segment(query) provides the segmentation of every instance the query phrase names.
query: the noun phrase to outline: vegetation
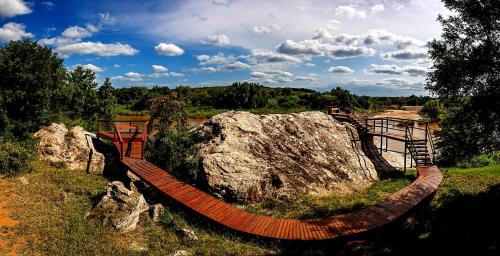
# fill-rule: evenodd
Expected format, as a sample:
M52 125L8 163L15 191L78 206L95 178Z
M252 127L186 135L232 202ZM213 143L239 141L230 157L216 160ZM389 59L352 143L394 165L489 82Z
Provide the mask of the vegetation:
M0 175L4 175L8 176L16 174L22 172L28 172L32 170L29 160L33 158L33 153L31 149L31 145L27 142L18 142L5 139L0 137Z
M315 196L300 196L288 200L268 199L261 203L246 205L244 209L254 213L278 217L295 218L307 219L308 218L332 216L338 214L355 211L377 203L381 201L389 195L409 185L415 178L415 172L402 176L383 180L374 184L368 188L357 191L351 194L338 194L334 193L328 196L319 197Z
M90 70L85 70L79 66L70 72L66 70L62 60L52 50L29 39L21 41L12 41L0 48L0 98L0 134L11 136L22 139L26 138L41 126L55 121L72 122L79 119L84 124L92 125L97 117L111 116L114 98L110 89L111 85L108 79L106 86L98 91L94 73Z
M500 43L500 2L495 0L480 0L476 1L460 0L442 0L453 13L447 17L439 16L438 20L442 23L443 28L442 39L431 41L429 54L434 63L428 78L427 88L440 97L444 99L444 105L447 110L442 117L441 127L443 132L438 133L439 139L438 146L441 150L442 161L451 165L462 159L476 155L500 150L500 91L498 85L500 81L500 54L498 50Z

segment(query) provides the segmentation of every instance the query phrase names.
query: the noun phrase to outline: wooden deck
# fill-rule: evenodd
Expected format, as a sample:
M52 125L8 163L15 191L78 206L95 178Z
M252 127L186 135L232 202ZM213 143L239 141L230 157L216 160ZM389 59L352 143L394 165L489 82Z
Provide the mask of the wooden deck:
M208 194L178 180L167 172L143 159L126 158L121 161L130 170L143 180L158 189L160 193L166 197L176 201L203 216L228 228L241 232L258 236L286 240L321 240L332 239L361 233L382 227L403 216L427 198L433 195L441 182L442 176L436 166L426 167L417 167L419 176L411 185L389 196L380 203L355 212L328 217L305 220L276 218L249 213L215 198Z
M157 189L162 195L175 201L210 220L231 229L244 233L262 237L286 240L325 240L359 234L382 227L398 219L406 214L428 198L433 196L442 180L442 175L436 166L417 166L419 176L412 184L393 194L377 204L355 212L327 217L304 220L294 219L276 218L249 213L215 198L208 194L190 185L180 181L164 170L143 159L143 143L124 136L117 132L113 136L97 131L98 136L108 139L112 139L120 152L121 162L131 171L144 181ZM123 153L128 143L131 143L131 149L128 155Z

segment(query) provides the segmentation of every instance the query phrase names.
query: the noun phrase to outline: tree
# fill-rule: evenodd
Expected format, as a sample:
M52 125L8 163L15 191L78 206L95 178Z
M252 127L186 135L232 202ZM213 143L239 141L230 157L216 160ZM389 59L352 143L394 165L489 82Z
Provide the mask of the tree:
M5 133L10 133L19 137L24 135L24 133L33 131L41 125L54 120L65 107L66 101L68 97L68 92L65 81L66 71L63 64L63 60L48 48L40 45L30 39L25 39L22 41L12 41L8 43L0 49L0 132Z
M449 17L438 16L443 27L442 40L435 39L430 44L429 54L434 63L428 78L426 88L430 90L435 94L446 99L444 103L446 108L450 110L442 119L442 132L438 134L440 140L438 146L442 147L442 153L446 161L453 162L461 158L500 149L500 143L500 85L500 13L500 0L443 0L445 6L453 12Z
M113 111L117 103L117 100L114 94L114 88L113 88L109 78L107 76L102 86L98 88L98 93L97 91L99 103L99 114L103 117L107 119L111 119L113 116Z

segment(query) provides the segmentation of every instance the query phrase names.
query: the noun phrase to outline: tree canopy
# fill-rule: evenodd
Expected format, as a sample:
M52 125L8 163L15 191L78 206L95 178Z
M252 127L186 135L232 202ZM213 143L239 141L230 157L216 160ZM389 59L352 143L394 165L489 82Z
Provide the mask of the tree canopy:
M443 0L445 6L451 10L452 14L447 17L439 16L438 19L444 28L440 39L436 39L431 42L429 54L434 63L428 77L427 88L438 96L446 99L445 106L449 111L444 117L441 124L443 131L439 134L443 157L452 162L464 157L500 149L500 50L500 0Z

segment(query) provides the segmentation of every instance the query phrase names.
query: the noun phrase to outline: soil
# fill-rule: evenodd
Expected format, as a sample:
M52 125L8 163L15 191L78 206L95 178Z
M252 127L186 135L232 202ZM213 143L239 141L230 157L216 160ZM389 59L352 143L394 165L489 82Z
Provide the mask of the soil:
M11 217L11 213L5 208L11 201L15 199L16 195L12 193L10 189L12 186L8 180L0 178L0 231L1 229L0 238L0 255L10 256L19 255L17 251L22 245L22 239L16 236L12 228L19 224L19 222Z

